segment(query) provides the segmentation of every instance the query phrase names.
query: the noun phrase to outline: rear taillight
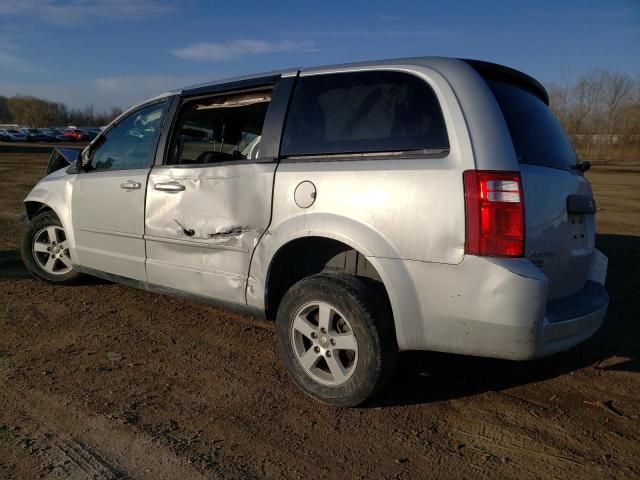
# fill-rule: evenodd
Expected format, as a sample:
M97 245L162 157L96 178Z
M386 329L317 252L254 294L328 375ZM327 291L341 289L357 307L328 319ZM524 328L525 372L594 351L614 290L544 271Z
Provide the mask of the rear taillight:
M520 176L519 172L502 172L470 170L463 173L465 193L466 219L466 232L465 253L473 255L511 257L523 257L525 234L523 196Z

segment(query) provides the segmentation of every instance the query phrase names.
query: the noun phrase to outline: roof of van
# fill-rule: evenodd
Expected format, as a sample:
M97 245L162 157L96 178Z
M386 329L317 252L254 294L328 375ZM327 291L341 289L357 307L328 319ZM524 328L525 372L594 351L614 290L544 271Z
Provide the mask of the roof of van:
M203 89L207 87L228 83L241 82L257 78L266 77L294 76L301 71L308 72L357 67L392 65L408 65L412 64L429 67L436 67L450 62L454 63L465 62L473 68L486 79L498 79L512 83L515 83L531 92L548 104L549 100L548 94L542 84L532 77L520 71L501 65L479 60L444 57L410 57L408 58L400 58L329 65L303 68L303 67L292 68L221 79L173 90L160 95L156 98L182 93L186 91Z

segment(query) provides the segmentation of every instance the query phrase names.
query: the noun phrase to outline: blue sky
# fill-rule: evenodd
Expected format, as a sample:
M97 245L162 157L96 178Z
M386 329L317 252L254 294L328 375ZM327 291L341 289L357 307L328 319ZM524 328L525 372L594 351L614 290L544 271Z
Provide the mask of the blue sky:
M0 95L29 94L66 102L77 108L92 103L99 110L114 106L122 107L168 89L229 76L290 67L418 55L437 55L485 59L521 69L546 83L574 77L591 68L603 67L640 75L640 0L562 1L405 1L397 0L357 2L339 1L242 1L230 2L186 0L181 2L142 0L0 0Z

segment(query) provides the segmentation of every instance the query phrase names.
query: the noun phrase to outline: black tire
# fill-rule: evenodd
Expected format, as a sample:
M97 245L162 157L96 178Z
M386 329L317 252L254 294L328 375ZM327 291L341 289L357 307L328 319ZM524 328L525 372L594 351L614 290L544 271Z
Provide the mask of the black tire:
M35 240L35 236L44 228L53 226L62 228L62 224L53 211L45 211L33 217L29 223L23 238L21 253L23 262L31 274L38 279L49 283L61 285L75 284L82 275L74 269L64 274L52 274L44 270L38 263L34 257L33 246Z
M362 278L348 275L319 274L303 279L295 284L287 291L279 305L276 322L276 331L278 350L287 370L295 382L306 394L319 401L333 406L346 407L356 406L372 398L384 388L392 377L397 363L398 351L391 311L387 301L372 282ZM317 301L325 302L335 307L347 317L357 343L357 362L351 375L344 383L337 385L327 385L315 380L302 366L296 355L292 331L293 325L296 315L303 306Z

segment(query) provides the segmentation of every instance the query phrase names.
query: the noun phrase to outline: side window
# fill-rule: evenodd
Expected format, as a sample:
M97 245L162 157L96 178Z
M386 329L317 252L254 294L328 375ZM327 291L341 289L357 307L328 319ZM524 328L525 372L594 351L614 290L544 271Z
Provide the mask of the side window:
M90 162L91 170L99 171L108 170L138 169L149 167L153 161L159 133L162 125L162 120L165 112L166 102L149 105L135 111L123 119L115 126L107 132L101 143L94 151Z
M301 77L298 81L292 100L283 135L281 153L285 156L420 150L424 149L444 150L450 147L440 106L434 93L427 83L412 74L388 71L329 74Z
M207 164L260 158L260 146L264 121L272 95L272 88L248 92L225 94L192 100L185 102L181 109L172 137L167 162L169 164Z

